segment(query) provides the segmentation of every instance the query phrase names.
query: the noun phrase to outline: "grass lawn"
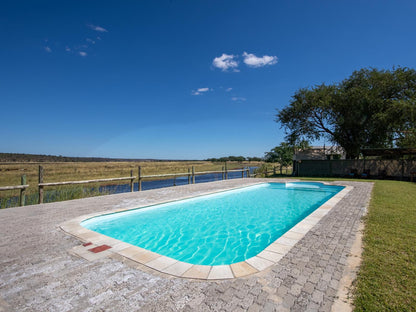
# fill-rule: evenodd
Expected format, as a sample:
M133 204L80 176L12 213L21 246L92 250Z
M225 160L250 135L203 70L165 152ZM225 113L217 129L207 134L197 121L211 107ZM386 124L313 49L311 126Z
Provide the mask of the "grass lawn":
M356 307L354 311L416 311L416 183L392 181L376 181L368 213L365 219L364 248L362 264L357 278L354 303Z
M355 311L416 311L416 183L382 180L374 180L374 188L368 212L365 218L365 227L363 241L364 250L362 256L362 262L355 285L354 298ZM327 180L331 181L343 179L312 178L314 179L305 178L305 180Z

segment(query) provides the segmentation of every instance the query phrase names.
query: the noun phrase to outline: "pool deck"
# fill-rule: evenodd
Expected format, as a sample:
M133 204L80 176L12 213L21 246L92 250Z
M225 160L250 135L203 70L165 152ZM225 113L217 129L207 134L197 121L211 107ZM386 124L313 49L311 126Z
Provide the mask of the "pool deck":
M117 246L96 253L88 251L84 257L77 256L99 244L82 246L82 243L89 243L87 239L80 240L62 230L60 225L81 216L141 206L219 191L261 182L261 179L237 179L181 186L138 192L105 196L62 202L14 208L0 210L0 311L199 311L330 311L334 306L343 307L336 297L342 293L351 261L351 254L359 233L360 221L365 212L371 195L372 183L343 181L338 184L353 186L350 191L304 235L276 262L257 273L243 277L221 280L199 280L176 277L162 273L114 252ZM279 179L264 179L265 182L283 181ZM124 246L118 246L121 251Z

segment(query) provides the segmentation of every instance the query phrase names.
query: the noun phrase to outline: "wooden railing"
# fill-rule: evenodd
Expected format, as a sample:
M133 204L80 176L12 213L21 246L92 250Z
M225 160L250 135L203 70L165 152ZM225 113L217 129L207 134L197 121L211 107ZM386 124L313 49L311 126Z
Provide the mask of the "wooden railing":
M245 168L232 170L228 170L227 164L224 165L221 171L209 171L195 172L195 167L189 168L188 172L180 173L173 173L149 175L143 175L141 166L138 167L138 176L133 176L133 170L130 171L130 176L126 177L107 178L87 180L52 182L44 182L44 171L43 166L39 166L38 183L38 203L40 204L44 202L44 187L70 185L94 183L109 182L126 180L130 180L130 191L134 192L134 182L137 177L138 179L138 190L142 192L142 181L146 179L151 179L163 177L174 177L174 187L176 184L176 177L188 176L188 184L195 184L195 176L200 175L218 173L222 173L222 179L228 179L228 172L241 172L241 177L244 178L244 173L248 178L250 175L249 168ZM26 182L26 175L22 175L21 180L21 185L0 187L0 191L3 191L20 189L19 203L20 207L25 205L25 191L29 186Z
M276 175L277 173L277 167L275 166L271 169L273 170L269 170L269 168L266 168L266 170L259 171L255 173L252 174L252 177L257 177L255 176L263 175L267 177L269 173L270 174ZM288 171L288 170L287 166L285 169L286 171L286 176Z
M195 172L195 167L189 168L188 172L159 174L143 175L141 166L138 167L138 176L133 176L133 170L130 171L130 176L125 177L107 178L72 181L50 182L44 183L44 170L42 166L39 166L38 185L37 183L38 191L38 203L40 204L44 202L44 187L71 185L97 183L130 180L130 191L134 192L134 184L136 177L138 180L138 191L142 191L142 182L147 179L151 179L167 177L173 177L174 181L172 185L176 186L176 178L188 176L188 184L195 184L195 177L199 175L212 174L222 174L222 180L228 180L228 173L233 172L241 172L241 177L244 178L245 173L247 177L255 177L261 175L276 174L276 166L271 170L267 169L263 171L251 174L249 168L246 168L230 170L227 167L227 163L225 163L221 170ZM0 191L3 191L20 189L19 204L22 207L25 203L25 191L29 186L26 182L26 175L21 176L21 185L0 187Z
M88 180L74 181L55 182L45 183L43 181L43 177L44 173L43 168L42 166L39 166L39 181L38 185L39 199L38 203L40 204L43 203L43 195L44 187L47 186L56 186L67 185L86 184L91 183L108 182L124 180L130 180L130 184L131 192L135 191L134 190L134 180L137 176L133 176L133 170L130 171L130 176L128 177L109 178L101 179Z
M6 186L0 187L0 191L4 191L20 189L19 202L19 206L24 206L26 197L25 193L26 189L30 186L27 184L26 183L26 175L22 175L21 178L21 185L10 186Z
M188 176L188 184L195 184L195 176L200 175L218 173L222 173L222 179L228 179L228 172L241 172L243 179L245 171L248 178L250 174L249 172L249 168L245 168L232 170L228 170L226 163L225 166L223 166L221 171L211 171L195 172L195 167L192 165L192 169L188 168L188 172L182 173L159 174L155 175L141 175L141 166L139 166L138 175L138 191L142 191L142 183L143 179L155 178L160 177L174 177L174 187L175 185L175 177L181 177Z

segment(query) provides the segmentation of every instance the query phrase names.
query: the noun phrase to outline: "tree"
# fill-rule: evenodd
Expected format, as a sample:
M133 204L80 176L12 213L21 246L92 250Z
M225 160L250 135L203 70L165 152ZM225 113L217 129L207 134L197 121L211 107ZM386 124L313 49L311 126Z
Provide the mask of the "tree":
M319 85L312 88L302 88L293 95L290 105L279 111L276 119L286 131L286 139L291 143L301 140L311 141L324 138L344 148L348 159L358 158L362 148L391 147L396 146L396 141L403 137L403 131L415 128L415 120L412 114L416 104L416 71L408 68L394 68L390 70L364 69L354 72L351 76L340 83L332 85Z
M412 129L405 131L402 132L401 135L396 142L396 145L401 148L415 148L416 146L416 128L415 128L413 129Z
M247 159L249 162L253 161L258 162L263 161L263 159L259 157L247 157Z
M241 162L245 161L245 157L241 156L229 156L228 159L230 161L236 161L241 163Z
M270 151L265 153L265 162L275 162L279 163L280 167L280 172L281 176L283 167L287 167L292 163L295 150L303 150L309 147L308 143L304 141L298 143L298 145L294 145L287 142L283 142L278 146L274 148Z

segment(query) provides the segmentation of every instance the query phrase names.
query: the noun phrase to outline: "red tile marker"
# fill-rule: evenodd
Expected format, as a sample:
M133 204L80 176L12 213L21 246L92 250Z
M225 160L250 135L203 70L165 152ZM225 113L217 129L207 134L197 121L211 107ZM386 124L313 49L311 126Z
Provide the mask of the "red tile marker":
M102 246L98 246L90 249L88 250L94 253L98 253L106 250L111 248L110 246L106 245L100 245Z
M88 243L84 243L82 246L86 247L92 245L92 243L90 242L86 242Z

